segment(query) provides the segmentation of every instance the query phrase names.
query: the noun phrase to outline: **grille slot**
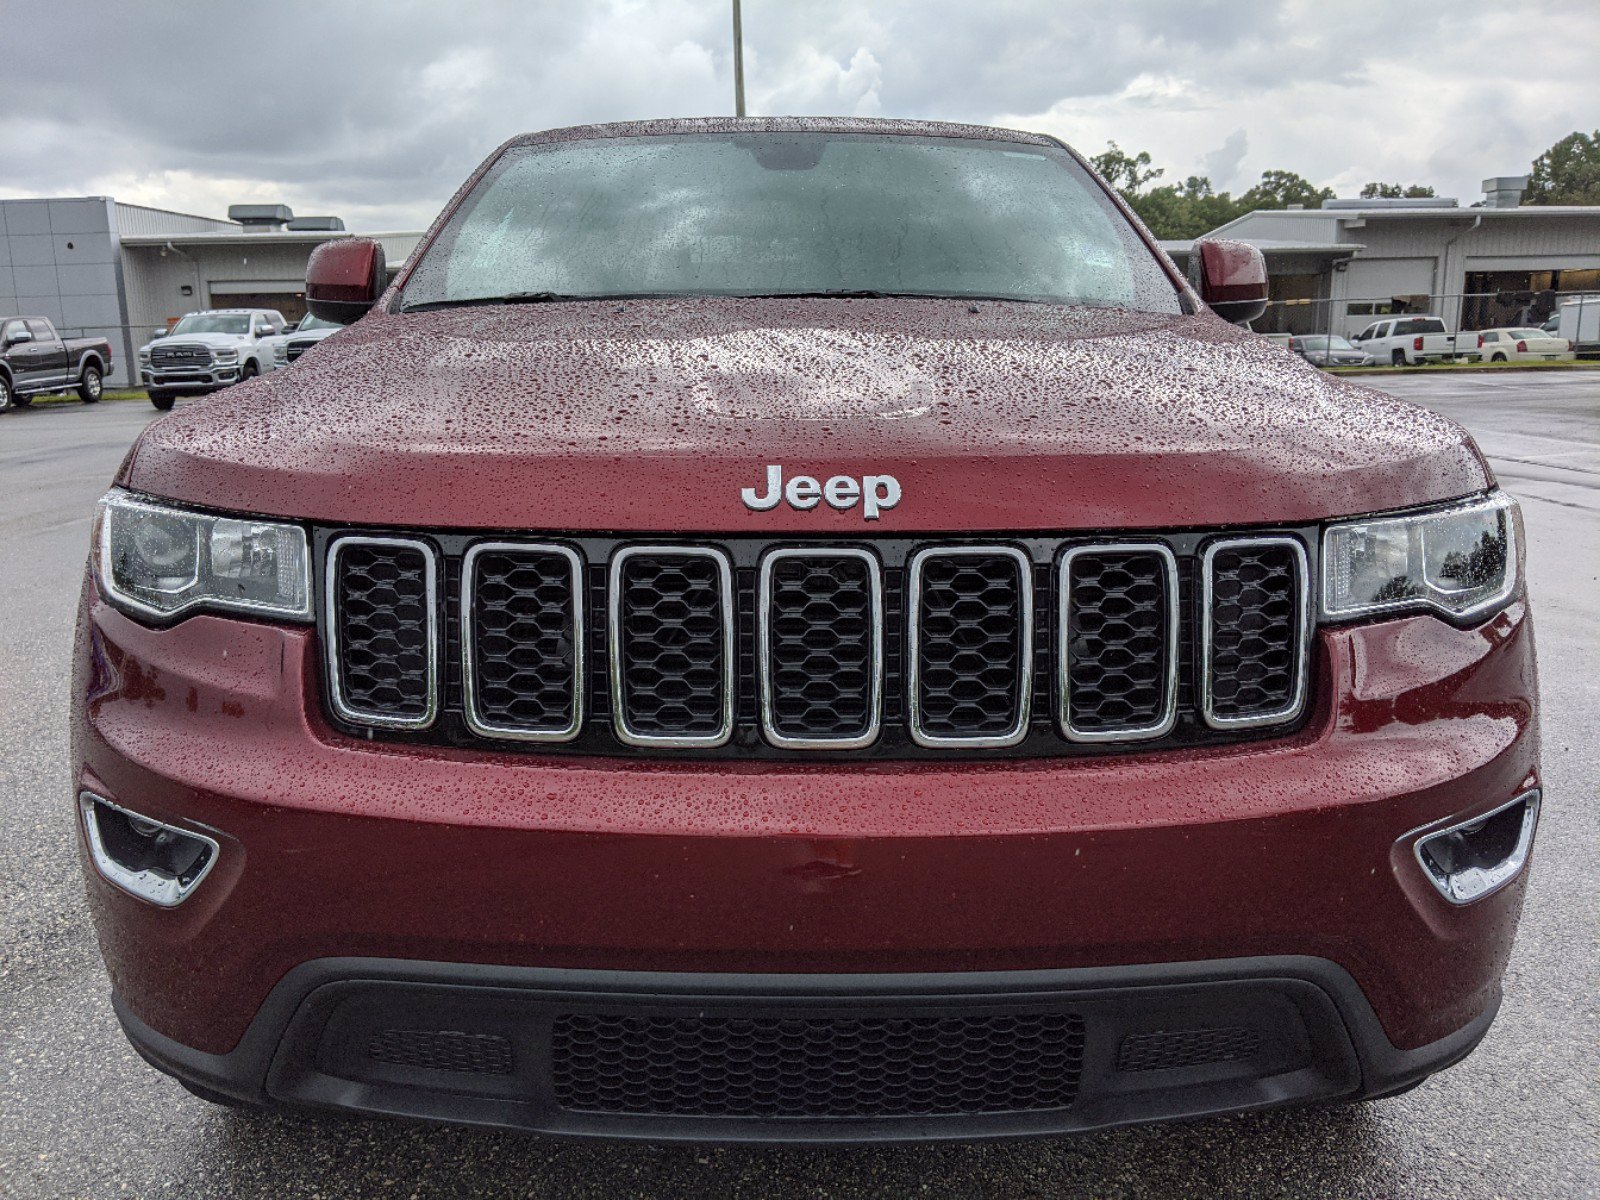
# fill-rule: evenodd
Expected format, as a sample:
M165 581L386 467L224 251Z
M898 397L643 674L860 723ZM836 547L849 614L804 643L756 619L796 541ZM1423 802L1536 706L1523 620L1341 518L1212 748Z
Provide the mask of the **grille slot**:
M1060 558L1060 594L1062 731L1072 741L1142 740L1164 736L1176 722L1179 616L1177 562L1168 547L1148 542L1069 547Z
M371 1038L367 1047L367 1057L377 1061L399 1066L481 1075L511 1075L514 1068L513 1050L509 1040L498 1035L450 1031L395 1029L381 1030Z
M775 550L762 560L758 603L758 669L761 681L763 733L774 745L805 748L855 748L874 742L880 726L883 677L883 617L881 575L876 557L861 549Z
M475 733L523 740L564 742L576 736L582 727L584 612L581 559L572 549L562 546L504 542L473 545L462 562L462 658L465 719Z
M430 545L411 539L346 537L334 542L328 563L326 631L330 632L330 692L335 710L345 719L361 724L410 729L425 728L433 723L438 709L439 644L436 562Z
M1304 546L1289 536L1217 541L1208 545L1202 557L1201 715L1212 728L1238 728L1282 722L1297 716L1304 702L1308 645L1308 568Z
M920 551L912 559L909 584L908 659L912 738L927 746L1011 746L1026 736L1032 697L1033 629L1033 564L1023 552L1010 546L940 548Z
M621 549L612 558L609 623L612 709L617 736L628 744L714 747L724 744L732 735L735 698L734 598L731 567L725 553L711 548L646 546Z
M1117 1071L1136 1072L1185 1068L1251 1058L1261 1049L1262 1039L1258 1030L1241 1026L1214 1028L1200 1028L1132 1034L1123 1039L1118 1053Z
M557 1104L574 1111L706 1117L764 1118L903 1117L1054 1110L1070 1106L1077 1093L1084 1047L1083 1021L1075 1015L1057 1012L1005 1012L988 1014L861 1017L614 1014L561 1014L553 1024L552 1079Z

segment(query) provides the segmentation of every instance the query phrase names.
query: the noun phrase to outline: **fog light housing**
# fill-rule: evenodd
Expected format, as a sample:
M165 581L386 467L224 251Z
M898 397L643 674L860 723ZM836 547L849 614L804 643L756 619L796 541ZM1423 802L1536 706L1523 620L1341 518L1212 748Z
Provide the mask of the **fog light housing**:
M1418 838L1414 846L1415 858L1434 887L1453 904L1466 904L1485 897L1509 883L1526 865L1537 823L1542 792L1535 788L1485 814Z
M159 907L173 907L183 902L208 875L219 854L219 843L210 837L137 814L88 791L79 794L79 805L92 862L103 877L121 889Z

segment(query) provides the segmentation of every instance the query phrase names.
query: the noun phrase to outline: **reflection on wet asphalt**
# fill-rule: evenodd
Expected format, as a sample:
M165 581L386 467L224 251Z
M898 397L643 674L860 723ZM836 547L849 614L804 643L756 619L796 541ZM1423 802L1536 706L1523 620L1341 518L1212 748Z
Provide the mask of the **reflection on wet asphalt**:
M1361 380L1460 420L1473 431L1503 484L1523 501L1541 658L1547 800L1532 882L1499 1020L1475 1056L1403 1097L1361 1106L1270 1113L1035 1142L823 1151L717 1149L576 1143L361 1119L229 1112L197 1100L141 1062L118 1034L82 900L68 798L65 717L68 646L92 503L152 410L140 402L58 406L0 414L0 712L6 714L0 773L0 1196L413 1196L1041 1196L1575 1196L1600 1194L1600 1075L1594 1065L1600 973L1596 965L1600 755L1594 716L1600 703L1600 372L1376 377Z

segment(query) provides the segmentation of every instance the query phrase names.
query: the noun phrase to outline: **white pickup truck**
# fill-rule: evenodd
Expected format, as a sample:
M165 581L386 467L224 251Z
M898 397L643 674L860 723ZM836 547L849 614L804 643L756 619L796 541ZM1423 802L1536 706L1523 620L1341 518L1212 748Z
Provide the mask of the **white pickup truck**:
M1355 346L1370 355L1374 363L1398 366L1451 361L1459 357L1472 361L1482 356L1475 335L1463 335L1459 349L1456 336L1449 333L1443 320L1432 315L1400 315L1376 321L1351 339Z
M220 309L187 314L167 334L159 335L138 351L140 379L156 409L169 411L180 394L201 395L275 369L271 339L285 331L286 321L276 309Z

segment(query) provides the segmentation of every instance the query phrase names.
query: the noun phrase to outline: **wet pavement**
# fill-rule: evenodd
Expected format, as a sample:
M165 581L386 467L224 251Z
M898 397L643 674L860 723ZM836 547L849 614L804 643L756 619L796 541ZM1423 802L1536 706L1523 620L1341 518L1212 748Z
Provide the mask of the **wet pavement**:
M199 1101L140 1061L118 1033L82 898L69 800L65 714L68 648L92 505L152 410L141 402L54 406L0 414L0 935L0 1197L663 1196L1588 1196L1600 1194L1600 976L1595 945L1600 923L1600 742L1595 715L1600 701L1600 372L1382 377L1383 389L1458 419L1473 431L1502 481L1524 504L1542 676L1546 802L1528 898L1500 1017L1481 1048L1462 1065L1395 1099L1355 1106L1280 1112L1022 1143L841 1150L738 1150L580 1143L362 1119L227 1111Z

